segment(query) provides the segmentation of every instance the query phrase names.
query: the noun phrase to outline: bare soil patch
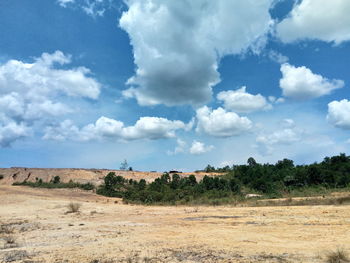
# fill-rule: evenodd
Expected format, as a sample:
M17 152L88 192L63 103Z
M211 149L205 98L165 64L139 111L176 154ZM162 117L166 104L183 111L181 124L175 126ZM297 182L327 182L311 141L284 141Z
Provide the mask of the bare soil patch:
M350 210L348 205L248 207L231 207L227 206L213 207L207 206L193 207L177 206L179 207L125 205L120 201L115 204L115 199L98 196L90 192L68 189L42 189L1 185L0 190L1 205L0 210L0 224L6 233L0 233L0 262L96 263L129 262L325 262L328 252L339 248L350 252ZM3 247L3 235L13 235L17 247ZM71 202L80 204L80 208L78 213L66 213L67 207Z

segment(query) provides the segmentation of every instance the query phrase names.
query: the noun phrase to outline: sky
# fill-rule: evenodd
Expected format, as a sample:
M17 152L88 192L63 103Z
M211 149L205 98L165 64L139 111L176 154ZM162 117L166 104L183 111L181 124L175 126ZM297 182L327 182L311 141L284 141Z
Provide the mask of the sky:
M0 166L96 168L118 169L125 158L134 170L157 171L177 170L188 171L202 169L209 164L218 167L245 163L250 156L262 163L273 163L284 158L293 159L297 165L320 161L326 156L350 152L350 16L350 0L175 0L0 0Z

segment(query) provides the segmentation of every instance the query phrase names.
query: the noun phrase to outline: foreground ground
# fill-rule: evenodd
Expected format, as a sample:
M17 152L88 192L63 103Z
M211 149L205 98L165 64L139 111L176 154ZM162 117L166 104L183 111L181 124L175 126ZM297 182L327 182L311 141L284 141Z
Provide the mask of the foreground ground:
M339 248L350 251L350 210L348 206L256 207L150 207L122 204L120 200L116 204L116 199L110 199L79 190L55 189L37 189L2 185L0 189L0 262L70 262L84 263L141 262L324 262L324 257L327 252ZM80 213L66 213L69 202L81 203Z

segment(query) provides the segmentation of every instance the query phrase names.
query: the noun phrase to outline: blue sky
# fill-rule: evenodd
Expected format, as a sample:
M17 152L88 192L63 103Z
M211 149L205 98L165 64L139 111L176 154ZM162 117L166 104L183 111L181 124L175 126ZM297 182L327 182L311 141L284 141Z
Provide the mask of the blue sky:
M291 158L297 163L310 163L341 152L350 153L350 100L349 93L350 43L350 4L348 0L325 1L321 0L220 0L174 1L152 0L54 0L45 1L1 0L0 7L0 166L117 168L125 158L134 169L163 171L173 169L188 171L204 168L208 164L220 166L244 163L251 156L260 162L274 162L283 158Z

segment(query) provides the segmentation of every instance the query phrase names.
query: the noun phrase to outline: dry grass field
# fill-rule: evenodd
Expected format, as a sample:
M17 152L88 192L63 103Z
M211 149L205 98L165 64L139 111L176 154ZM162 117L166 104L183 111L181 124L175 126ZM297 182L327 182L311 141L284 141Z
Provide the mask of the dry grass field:
M80 190L62 189L35 189L26 187L4 185L0 187L0 262L25 262L29 263L48 262L104 263L121 262L325 262L327 254L338 249L350 251L350 206L291 206L245 207L211 206L189 207L183 206L171 207L125 205L119 200L100 196Z

